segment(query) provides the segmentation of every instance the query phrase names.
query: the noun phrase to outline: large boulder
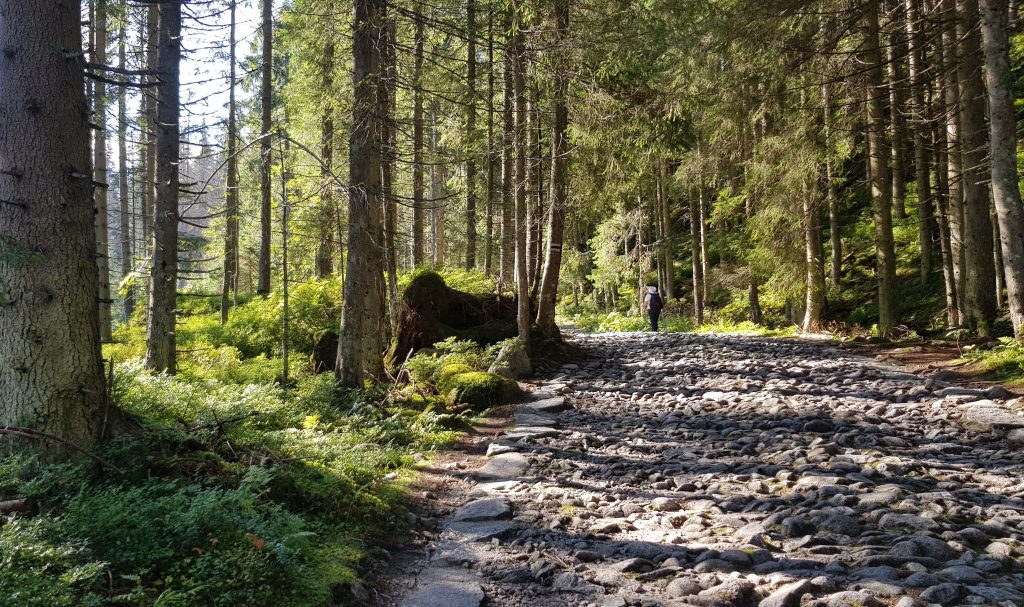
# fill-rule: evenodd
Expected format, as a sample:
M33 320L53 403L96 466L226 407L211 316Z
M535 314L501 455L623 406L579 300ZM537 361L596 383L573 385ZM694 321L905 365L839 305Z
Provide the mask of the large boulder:
M517 380L532 374L532 365L523 343L519 340L506 342L501 348L494 362L487 372L497 374L512 380Z

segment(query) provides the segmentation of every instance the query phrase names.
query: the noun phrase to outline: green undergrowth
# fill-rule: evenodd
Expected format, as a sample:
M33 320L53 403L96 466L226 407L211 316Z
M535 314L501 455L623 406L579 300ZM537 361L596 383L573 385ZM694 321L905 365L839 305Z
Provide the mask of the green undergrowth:
M471 341L450 338L434 345L432 351L418 353L407 362L406 367L413 385L427 401L432 401L435 407L454 407L465 406L476 412L482 412L489 408L510 402L521 393L516 382L488 371L503 347L517 347L519 343L516 339L506 340L490 346L483 347Z
M969 345L964 347L963 361L973 363L980 370L1008 384L1015 385L1024 385L1024 344L1009 337L999 338L998 344L988 348L981 348Z
M415 463L454 439L467 421L446 408L443 399L412 386L370 385L359 391L339 389L330 374L311 376L303 348L320 328L335 323L318 308L332 305L319 297L337 286L326 280L312 285L294 309L297 334L288 384L281 384L282 366L274 348L273 319L249 326L259 314L277 315L278 296L245 302L233 310L227 326L221 327L214 297L183 296L179 336L180 372L175 378L143 370L144 332L137 324L117 329L118 343L106 345L104 354L116 360L112 400L132 418L129 430L102 443L94 452L103 463L84 457L77 463L57 463L18 453L0 456L0 501L27 499L33 512L11 516L0 528L0 595L5 605L50 607L73 606L327 606L347 603L347 590L368 569L383 563L388 554L381 549L400 537L405 519L405 486L415 475ZM460 356L476 365L486 362L467 351Z

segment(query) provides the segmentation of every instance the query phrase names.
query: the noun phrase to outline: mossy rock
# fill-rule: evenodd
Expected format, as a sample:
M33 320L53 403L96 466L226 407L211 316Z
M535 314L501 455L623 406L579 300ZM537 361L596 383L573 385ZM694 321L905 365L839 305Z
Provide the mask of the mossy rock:
M480 410L509 403L518 396L521 392L516 382L492 373L472 371L449 376L444 382L439 384L439 390L446 398L449 404L465 404L470 406L475 410Z
M466 364L460 363L452 363L443 365L437 373L435 380L440 392L443 394L445 391L441 389L441 386L445 384L448 380L454 376L461 374L474 372L476 370Z

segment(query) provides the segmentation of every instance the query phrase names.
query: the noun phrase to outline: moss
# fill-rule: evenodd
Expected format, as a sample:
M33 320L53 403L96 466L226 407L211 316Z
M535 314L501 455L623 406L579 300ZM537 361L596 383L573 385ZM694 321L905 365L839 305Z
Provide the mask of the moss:
M470 405L473 409L478 410L511 402L521 391L515 382L495 374L483 372L464 372L447 377L443 382L439 382L439 390L451 404L460 403Z
M447 392L445 385L450 379L457 375L473 372L477 370L464 363L452 363L443 365L437 373L435 380L440 392L443 394Z

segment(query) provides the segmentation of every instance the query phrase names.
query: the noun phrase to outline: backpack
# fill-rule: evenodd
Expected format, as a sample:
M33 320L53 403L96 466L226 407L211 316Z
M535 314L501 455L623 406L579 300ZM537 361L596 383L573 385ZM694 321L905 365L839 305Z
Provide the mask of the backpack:
M661 311L663 307L663 303L661 298L658 293L652 293L648 305L648 309L652 312L657 313Z

